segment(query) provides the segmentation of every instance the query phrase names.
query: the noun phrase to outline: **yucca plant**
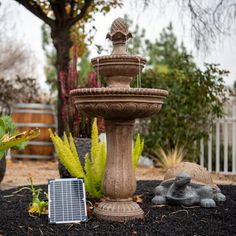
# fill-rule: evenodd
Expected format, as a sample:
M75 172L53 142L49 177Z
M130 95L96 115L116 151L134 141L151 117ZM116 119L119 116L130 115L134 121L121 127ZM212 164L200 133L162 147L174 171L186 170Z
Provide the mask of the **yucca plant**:
M182 162L185 154L184 149L181 147L175 146L175 148L171 150L166 152L161 148L160 147L158 152L159 153L157 153L160 164L163 169L167 170L167 169L175 167L178 164Z
M102 181L105 169L106 163L106 144L99 141L97 123L95 118L92 127L92 136L91 153L91 157L86 153L85 160L85 164L83 169L79 159L73 139L71 133L68 140L68 138L64 132L63 141L57 134L53 134L51 130L49 130L51 138L55 146L60 161L65 167L73 177L80 178L84 178L86 190L92 198L99 199L103 196L102 187ZM132 155L132 160L134 169L136 169L137 164L144 146L144 141L138 135L135 143Z

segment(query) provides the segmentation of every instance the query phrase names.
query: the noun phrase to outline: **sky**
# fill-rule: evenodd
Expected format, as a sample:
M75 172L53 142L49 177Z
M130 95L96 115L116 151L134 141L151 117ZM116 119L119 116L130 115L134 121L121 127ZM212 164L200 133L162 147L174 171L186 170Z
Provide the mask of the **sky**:
M188 20L183 23L178 15L178 12L175 7L171 5L163 10L152 4L145 10L139 7L138 2L143 0L131 1L126 0L122 9L113 9L105 16L99 13L95 15L95 20L94 24L97 29L94 39L93 44L90 48L91 52L91 57L97 56L95 44L101 45L106 48L107 48L105 37L113 20L119 17L123 17L126 13L133 22L133 27L137 24L146 30L146 37L153 41L159 37L159 32L171 22L173 23L175 33L179 43L183 41L188 50L192 52L196 63L201 67L203 66L204 62L213 63L219 63L221 67L230 71L230 75L225 81L227 86L231 86L236 79L236 48L235 39L236 35L232 37L224 37L224 42L218 42L209 53L206 54L201 51L197 51L190 33L190 24ZM36 76L42 87L47 89L45 82L44 67L46 62L41 43L41 29L40 29L42 22L23 7L11 0L2 0L3 5L8 4L14 5L11 10L17 14L9 14L8 21L15 25L14 37L19 37L32 48L35 53L36 57L37 69ZM5 32L9 34L13 32ZM131 27L130 26L132 32L132 25Z

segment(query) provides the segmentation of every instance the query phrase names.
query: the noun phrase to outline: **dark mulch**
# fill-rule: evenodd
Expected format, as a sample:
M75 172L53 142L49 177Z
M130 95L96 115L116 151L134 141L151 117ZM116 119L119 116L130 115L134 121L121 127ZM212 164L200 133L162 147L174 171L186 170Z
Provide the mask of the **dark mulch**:
M58 225L49 225L47 216L32 217L26 212L31 200L31 195L28 191L23 191L11 197L13 190L4 191L0 192L0 234L12 236L19 235L47 235L45 236L54 235L113 235L165 235L170 236L175 235L179 235L183 236L188 235L221 235L228 236L236 235L236 186L220 186L222 192L226 195L227 199L225 203L220 203L217 207L212 209L196 208L189 208L169 206L158 208L152 206L151 201L153 195L152 191L159 181L138 181L137 194L144 193L144 200L141 205L146 215L144 220L134 220L123 223L109 222L99 220L92 216L87 223ZM42 187L46 190L47 186Z

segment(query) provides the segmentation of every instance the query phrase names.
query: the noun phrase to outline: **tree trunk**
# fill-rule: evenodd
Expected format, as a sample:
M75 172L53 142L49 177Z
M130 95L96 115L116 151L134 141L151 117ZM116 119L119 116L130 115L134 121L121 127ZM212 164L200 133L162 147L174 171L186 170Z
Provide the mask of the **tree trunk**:
M58 133L60 137L62 136L65 129L65 125L63 121L62 112L62 106L63 106L61 94L62 93L61 89L60 74L62 71L66 74L68 74L68 69L70 57L69 56L69 51L73 44L70 37L70 28L66 27L57 27L54 29L52 29L51 38L52 36L54 46L55 46L57 52L56 61L57 76L58 88L58 100L57 104L58 112L57 116L58 118Z

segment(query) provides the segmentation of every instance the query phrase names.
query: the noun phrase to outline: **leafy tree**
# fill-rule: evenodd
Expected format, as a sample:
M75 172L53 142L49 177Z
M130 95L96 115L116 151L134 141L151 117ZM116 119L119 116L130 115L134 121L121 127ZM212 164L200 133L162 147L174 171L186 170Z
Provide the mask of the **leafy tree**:
M155 43L153 43L148 40L146 40L146 45L148 53L149 59L148 64L152 66L154 69L158 64L158 66L163 65L167 65L171 68L176 65L176 60L172 60L174 59L180 56L181 56L183 50L184 53L186 50L182 44L180 47L180 49L177 43L177 39L174 34L173 29L172 23L170 23L165 30L164 28L163 31L160 35L160 39L155 41Z
M57 91L57 73L55 65L56 65L56 51L54 47L53 48L52 40L50 36L50 29L48 25L44 23L41 28L42 34L42 46L46 56L47 60L46 67L45 65L46 82L50 87L51 92Z
M73 49L71 54L72 58L69 65L68 76L63 72L60 76L60 81L63 86L61 95L61 99L63 103L62 110L62 116L65 130L67 134L72 133L73 137L91 137L91 121L89 117L83 113L79 113L79 110L75 111L73 102L73 98L69 96L70 90L79 87L97 87L101 84L97 81L97 77L89 59L89 51L86 49L83 50L83 54L80 55L81 57L78 64L78 57L77 59L78 51L78 45L73 45ZM49 25L43 24L41 29L42 31L42 43L47 59L47 64L45 70L47 78L46 82L49 84L51 92L57 92L57 83L55 63L56 57L56 51L53 46L52 41L50 37L50 30ZM99 122L99 131L101 131L101 122ZM76 71L78 67L79 71Z
M169 95L164 102L163 106L159 114L152 117L147 122L146 127L148 131L145 138L146 150L150 155L156 156L156 151L160 146L165 149L173 149L178 145L183 146L186 150L188 159L193 159L194 149L194 142L202 138L207 136L210 131L212 122L218 117L223 116L223 104L225 97L225 90L223 78L229 72L219 69L218 65L210 64L206 64L204 70L199 69L194 62L192 55L188 53L183 43L179 46L173 31L171 23L167 28L162 31L160 38L154 42L146 41L146 48L149 58L150 69L147 69L142 76L142 87L153 88L161 88L169 91Z
M68 69L69 61L70 57L69 52L73 44L73 41L80 46L79 49L79 53L83 52L84 44L86 35L85 34L85 24L93 21L93 14L96 12L100 12L104 14L110 11L111 7L121 6L121 0L111 0L107 1L103 0L70 0L72 1L64 0L18 0L14 0L16 1L25 7L25 8L38 17L43 21L50 27L52 40L57 53L56 58L56 62L58 90L58 127L59 135L61 136L64 130L64 126L62 116L62 104L60 100L61 96L60 74L61 72L68 73Z
M56 51L54 47L53 48L52 40L50 36L50 29L48 25L44 24L43 24L41 28L42 34L42 44L47 60L47 64L45 68L46 77L46 81L47 83L50 87L51 92L53 92L57 91L57 74L55 66L56 62ZM93 71L93 68L89 59L89 51L86 49L84 49L83 53L80 57L80 61L78 65L79 67L79 71L78 76L79 76L78 80L78 84L83 86L83 85L87 84L88 80L88 76L91 71Z

